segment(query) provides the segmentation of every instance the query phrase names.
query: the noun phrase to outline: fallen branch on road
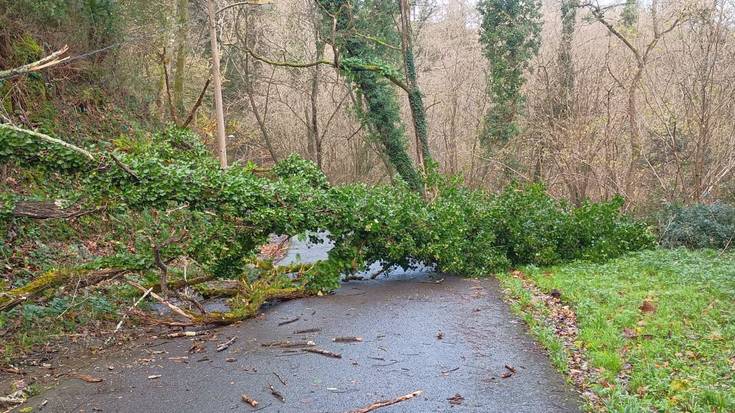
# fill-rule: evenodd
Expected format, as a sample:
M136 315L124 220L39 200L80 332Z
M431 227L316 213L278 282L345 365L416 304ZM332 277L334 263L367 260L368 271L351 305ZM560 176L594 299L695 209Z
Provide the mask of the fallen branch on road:
M392 399L375 402L365 407L358 409L349 411L348 413L366 413L401 402L411 399L422 394L421 389L412 393L399 397Z
M318 348L305 348L301 351L312 353L323 355L328 357L337 358L342 358L341 354Z

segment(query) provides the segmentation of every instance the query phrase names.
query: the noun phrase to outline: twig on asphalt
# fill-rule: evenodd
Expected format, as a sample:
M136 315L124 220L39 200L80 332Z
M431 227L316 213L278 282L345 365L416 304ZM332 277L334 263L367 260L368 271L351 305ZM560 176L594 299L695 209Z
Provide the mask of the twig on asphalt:
M420 395L423 391L419 390L412 393L392 399L375 402L365 407L358 409L349 411L348 413L366 413L401 402L408 400Z

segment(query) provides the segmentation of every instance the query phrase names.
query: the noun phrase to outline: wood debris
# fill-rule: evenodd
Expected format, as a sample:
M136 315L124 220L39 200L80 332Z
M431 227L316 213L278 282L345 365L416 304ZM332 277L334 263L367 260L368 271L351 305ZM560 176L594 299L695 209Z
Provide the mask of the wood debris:
M421 389L412 393L392 399L375 402L365 407L354 410L349 411L348 413L367 413L378 409L384 407L399 403L404 401L409 400L422 394Z
M457 393L455 395L447 399L451 405L460 405L463 403L464 399L464 398L461 394Z
M284 386L288 385L287 384L287 383L278 373L274 372L273 373Z
M271 347L288 348L309 347L314 346L317 344L312 341L296 341L292 342L292 341L285 340L283 341L277 341L262 343L261 346L264 347Z
M219 345L216 350L217 352L221 352L228 349L237 339L237 336L234 336L226 342Z
M322 355L329 357L336 358L342 358L341 354L322 349L318 348L304 348L303 351Z
M281 326L290 324L296 322L300 320L300 317L297 317L292 319L278 323L278 326Z
M27 400L28 396L27 392L25 388L16 391L6 396L0 396L0 408L13 407L11 406L19 405L23 403Z
M283 395L279 392L270 384L268 384L271 394L277 399L283 403L285 403L285 399Z
M506 371L499 376L504 379L509 378L515 374L516 373L516 369L511 366L507 365L504 366L507 371Z
M242 394L241 398L243 402L247 403L248 404L252 407L257 407L259 403L258 401L245 394Z
M294 334L304 334L320 332L321 330L321 328L311 328L307 329L294 331Z
M344 336L342 337L335 337L332 341L339 343L347 343L362 342L363 338L362 337L354 336Z
M187 331L171 333L165 336L168 338L192 337L194 337L209 334L209 330L201 330L199 331Z
M193 342L188 352L191 353L200 353L206 351L205 345L203 343L199 342Z

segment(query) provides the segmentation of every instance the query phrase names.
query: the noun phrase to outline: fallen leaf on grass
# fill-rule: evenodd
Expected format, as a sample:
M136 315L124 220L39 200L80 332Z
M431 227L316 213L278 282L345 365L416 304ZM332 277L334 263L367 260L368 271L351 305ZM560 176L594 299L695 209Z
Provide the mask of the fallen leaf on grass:
M640 310L645 313L653 313L657 310L655 306L651 300L646 299L646 301L645 299L640 307Z

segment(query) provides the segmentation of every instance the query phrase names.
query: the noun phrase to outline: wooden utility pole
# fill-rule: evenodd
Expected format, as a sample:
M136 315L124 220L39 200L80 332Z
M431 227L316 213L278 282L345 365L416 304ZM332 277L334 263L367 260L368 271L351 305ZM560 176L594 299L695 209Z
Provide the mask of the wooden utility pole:
M214 91L215 107L215 112L217 128L217 149L220 162L222 168L227 168L228 164L227 155L224 118L222 92L222 85L220 73L220 59L217 40L216 21L216 12L214 0L207 0L209 22L212 59L212 78Z

